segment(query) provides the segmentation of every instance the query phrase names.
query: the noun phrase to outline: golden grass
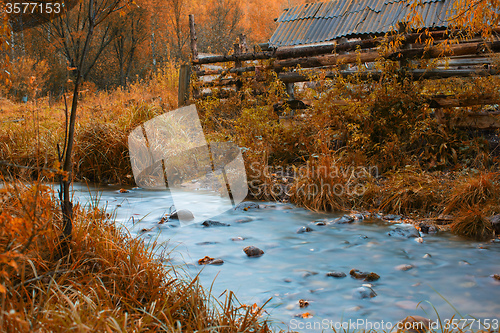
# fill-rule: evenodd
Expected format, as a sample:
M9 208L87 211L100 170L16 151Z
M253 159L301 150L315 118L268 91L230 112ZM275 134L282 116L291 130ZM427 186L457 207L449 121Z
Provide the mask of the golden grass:
M132 84L125 89L120 88L110 92L103 91L92 93L85 90L81 93L77 117L76 135L73 160L76 179L100 182L131 183L131 169L127 151L127 137L129 132L142 123L154 117L177 107L177 75L176 64L172 62L146 81ZM14 103L6 99L0 99L0 161L5 161L22 166L53 168L57 159L57 143L62 150L64 138L65 110L64 99L52 104L47 97L28 103ZM0 170L10 174L36 178L39 174L37 169L28 169L0 166ZM71 105L71 98L68 94L67 104Z
M490 222L481 210L469 210L467 211L463 211L459 214L457 219L451 226L450 230L455 234L475 239L480 241L485 240L491 239L494 235L492 226Z
M468 176L461 179L458 185L454 189L451 196L447 202L444 211L445 214L459 210L470 209L479 205L487 206L488 204L499 205L500 190L499 186L500 176L500 172L481 172L476 175Z
M9 184L1 191L0 222L0 331L5 332L65 332L73 330L80 332L145 332L156 331L181 332L203 331L231 332L240 331L269 332L268 324L260 319L260 312L250 307L239 305L233 294L228 294L225 304L216 304L199 284L197 278L191 281L177 269L168 265L168 254L157 256L152 252L159 249L154 244L149 249L140 239L133 239L121 230L98 209L92 208L85 210L76 204L73 235L68 254L63 255L58 251L61 231L59 211L50 189L36 184L29 188L18 184Z

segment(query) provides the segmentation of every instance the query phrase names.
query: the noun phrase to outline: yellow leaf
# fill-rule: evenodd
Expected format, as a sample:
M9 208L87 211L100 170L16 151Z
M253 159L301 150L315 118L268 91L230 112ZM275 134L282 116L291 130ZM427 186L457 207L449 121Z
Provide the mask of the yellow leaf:
M0 292L1 294L5 294L6 293L6 289L1 283L0 286Z
M68 65L67 70L70 71L77 70L77 67L69 67Z

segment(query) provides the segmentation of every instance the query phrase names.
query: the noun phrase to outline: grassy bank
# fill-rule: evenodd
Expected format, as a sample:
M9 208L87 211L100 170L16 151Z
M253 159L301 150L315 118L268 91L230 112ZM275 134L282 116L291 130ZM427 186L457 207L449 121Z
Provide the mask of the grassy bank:
M414 220L434 224L466 236L482 239L493 238L493 228L487 219L500 213L499 190L499 156L498 131L481 131L456 126L457 121L468 112L479 111L480 107L443 109L440 117L428 106L427 95L448 94L476 100L485 94L495 94L500 82L498 77L423 81L401 80L392 62L378 64L385 74L377 81L361 80L362 75L332 80L319 80L315 87L296 91L297 98L310 101L311 106L285 119L280 118L272 106L288 98L285 87L268 73L268 81L251 85L252 89L262 90L258 97L251 94L250 85L244 85L239 94L228 99L210 98L196 102L206 137L212 141L232 141L242 147L248 174L250 191L254 198L268 200L288 200L313 210L352 210L404 215ZM126 89L108 92L85 92L82 97L77 128L74 165L76 179L97 182L129 184L133 183L128 155L127 136L139 124L176 107L176 90L177 76L175 66L171 65L148 81L135 84ZM13 164L35 167L56 168L57 143L63 142L64 104L62 100L51 105L46 98L20 105L4 99L0 101L0 159ZM3 165L3 173L37 175L37 169L23 169ZM281 114L291 114L291 110L285 108Z
M120 230L98 208L76 206L73 236L68 255L61 255L59 250L61 230L61 219L54 195L49 188L36 184L31 187L26 187L17 183L9 183L0 191L0 332L65 332L74 330L80 332L147 332L154 331L183 332L233 332L238 331L269 332L269 327L260 317L259 308L239 304L231 293L222 304L212 298L199 284L197 278L188 281L187 276L168 264L168 252L158 257L153 255L154 247L147 248L141 240L133 239Z

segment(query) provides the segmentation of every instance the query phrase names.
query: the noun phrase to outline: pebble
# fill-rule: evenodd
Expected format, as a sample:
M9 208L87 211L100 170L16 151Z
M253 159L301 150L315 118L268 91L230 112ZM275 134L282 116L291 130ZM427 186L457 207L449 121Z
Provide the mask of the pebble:
M430 258L433 256L431 254L427 253L422 257L425 258Z
M396 270L404 271L407 271L415 267L414 265L408 264L402 264L395 267Z
M254 246L248 246L243 249L243 250L249 258L250 257L259 257L263 255L264 253L264 251Z
M231 241L242 241L247 239L247 238L239 236L237 237L235 237L231 238Z

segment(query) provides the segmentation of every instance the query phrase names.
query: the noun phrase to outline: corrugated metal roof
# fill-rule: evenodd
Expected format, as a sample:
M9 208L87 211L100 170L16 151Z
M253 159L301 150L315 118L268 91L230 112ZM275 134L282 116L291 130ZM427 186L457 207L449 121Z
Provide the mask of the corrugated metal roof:
M409 2L405 0L334 0L336 1L309 3L296 6L284 11L277 20L278 27L269 41L270 46L276 47L320 43L343 37L356 37L364 35L376 35L385 33L393 29L397 29L397 23L404 20L409 12ZM423 23L422 27L431 28L443 28L448 26L447 18L449 18L454 0L422 0L418 10Z

